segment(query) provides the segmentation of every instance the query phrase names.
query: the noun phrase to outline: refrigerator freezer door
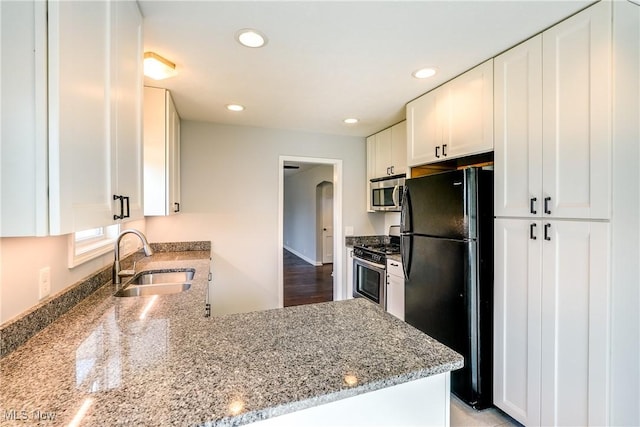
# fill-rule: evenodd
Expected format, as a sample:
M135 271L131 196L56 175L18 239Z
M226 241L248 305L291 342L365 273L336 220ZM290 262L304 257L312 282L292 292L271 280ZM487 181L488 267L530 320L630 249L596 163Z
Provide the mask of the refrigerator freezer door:
M459 397L473 405L477 400L481 387L478 370L479 356L478 346L480 341L478 325L478 311L477 272L471 259L476 256L476 242L417 236L405 236L403 242L408 277L405 283L405 321L464 356L465 367L451 373L451 388Z
M438 237L445 237L455 239L474 239L478 236L476 231L477 199L476 182L478 169L470 168L469 169L452 171L406 180L406 189L402 215L402 232Z

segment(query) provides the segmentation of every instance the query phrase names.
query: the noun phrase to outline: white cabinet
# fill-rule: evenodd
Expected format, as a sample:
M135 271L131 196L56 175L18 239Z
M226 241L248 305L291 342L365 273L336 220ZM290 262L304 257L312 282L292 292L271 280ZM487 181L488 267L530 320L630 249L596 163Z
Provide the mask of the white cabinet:
M606 425L608 357L606 345L608 341L609 249L609 225L603 222L512 219L497 219L495 228L494 359L494 404L525 425Z
M391 160L390 169L391 175L406 174L407 170L407 135L406 120L391 127Z
M542 34L495 58L495 118L496 122L495 159L496 180L495 211L496 216L541 216L553 218L610 219L611 155L611 14L609 3L601 2L553 27Z
M144 212L146 216L161 215L171 215L180 212L180 120L169 90L160 88L144 87Z
M611 3L602 2L543 32L543 209L545 199L552 216L579 218L610 218L611 156Z
M404 321L405 305L405 287L403 267L401 262L387 258L386 297L386 311Z
M112 111L115 109L111 126L112 134L112 144L116 144L116 186L114 194L128 196L128 210L129 220L143 218L143 68L143 34L142 19L135 1L117 1L112 3L115 24L112 39L112 61L115 65L112 78Z
M142 79L141 75L142 53L142 20L136 3L132 1L119 2L48 2L49 144L50 234L62 234L107 225L124 218L135 219L142 216L141 187L142 148L141 115Z
M534 232L539 235L540 221L530 221L523 219L495 219L494 288L494 390L493 403L522 424L531 426L540 425L541 347L541 281L542 239L530 240L530 227L535 227Z
M521 216L542 215L539 202L542 197L542 35L538 35L495 58L494 62L495 84L495 104L494 193L494 211L496 216ZM533 214L530 206L531 198L534 205Z
M415 166L487 152L493 150L493 60L491 59L411 102L407 104L407 114L408 166Z
M346 269L345 267L346 274L346 292L345 299L349 299L353 298L353 284L354 276L353 253L353 247L346 247L346 263L345 261Z
M25 1L13 2L1 1L0 6L0 48L2 55L0 78L0 141L0 237L43 236L48 234L47 123L46 60L47 51L46 38L46 3L38 1Z
M390 176L406 173L407 169L406 153L407 148L406 129L406 121L403 121L391 127L377 133L367 138L367 170L368 179Z
M609 224L611 200L611 2L600 2L495 58L495 216L494 404L525 425L609 425L609 353L610 237Z

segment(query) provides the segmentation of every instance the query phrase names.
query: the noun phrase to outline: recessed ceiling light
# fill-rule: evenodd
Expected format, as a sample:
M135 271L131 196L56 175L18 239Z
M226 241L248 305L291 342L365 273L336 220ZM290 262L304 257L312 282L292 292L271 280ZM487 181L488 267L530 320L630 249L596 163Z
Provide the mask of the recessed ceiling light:
M229 104L225 106L228 110L237 112L242 111L246 108L242 105L238 104Z
M427 68L422 68L417 70L412 73L412 76L418 79L422 79L427 78L434 76L437 72L436 68L429 67Z
M236 34L236 38L238 42L244 46L254 48L258 48L264 46L267 42L266 36L257 30L253 29L241 29Z
M342 121L346 124L354 124L358 123L359 120L356 118L347 118Z

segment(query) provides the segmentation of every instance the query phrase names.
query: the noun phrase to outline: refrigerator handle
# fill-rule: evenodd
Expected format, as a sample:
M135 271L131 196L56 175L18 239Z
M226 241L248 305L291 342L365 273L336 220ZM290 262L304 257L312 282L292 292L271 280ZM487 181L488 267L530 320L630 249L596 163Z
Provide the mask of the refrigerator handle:
M410 251L411 236L405 235L401 235L401 241L400 250L402 265L405 281L408 280L408 277L410 270L408 255Z
M401 207L400 230L401 233L410 232L411 220L409 211L410 207L410 194L406 185L405 185L403 189L402 202Z

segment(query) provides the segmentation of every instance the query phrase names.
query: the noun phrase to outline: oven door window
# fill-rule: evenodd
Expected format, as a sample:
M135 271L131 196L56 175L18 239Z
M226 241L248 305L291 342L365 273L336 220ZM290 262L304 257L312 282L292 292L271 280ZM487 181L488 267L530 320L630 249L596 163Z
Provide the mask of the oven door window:
M359 294L363 295L377 303L380 303L380 286L382 278L382 273L362 265L356 264L355 284L356 289Z

